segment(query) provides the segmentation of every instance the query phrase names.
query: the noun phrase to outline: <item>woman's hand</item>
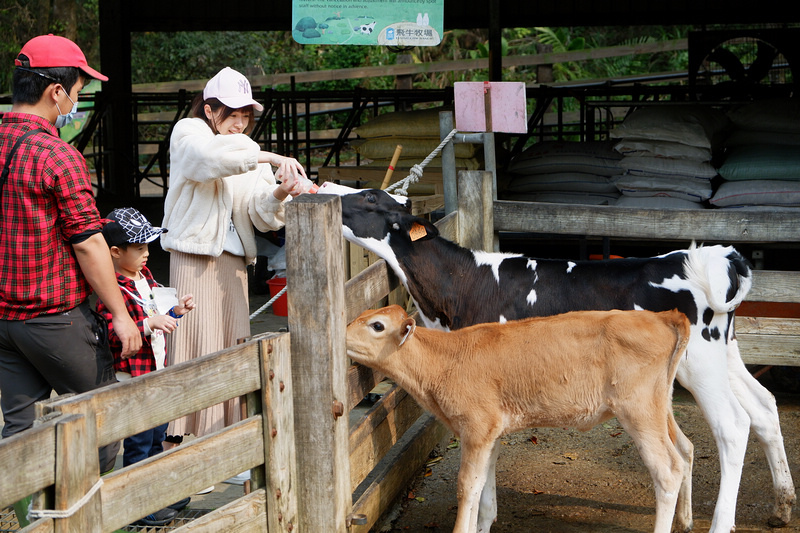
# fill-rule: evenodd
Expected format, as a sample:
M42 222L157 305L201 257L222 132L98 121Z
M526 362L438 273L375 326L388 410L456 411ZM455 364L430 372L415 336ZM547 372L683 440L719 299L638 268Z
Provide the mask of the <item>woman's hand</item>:
M289 171L293 175L298 176L302 176L303 178L307 178L304 167L294 158L273 154L274 158L272 164L278 167L278 171L276 173L276 177Z
M306 176L304 168L296 159L273 154L274 157L271 163L278 167L275 173L276 180L280 181L278 189L274 192L274 196L281 201L290 195L294 197L304 193L308 191L312 184Z

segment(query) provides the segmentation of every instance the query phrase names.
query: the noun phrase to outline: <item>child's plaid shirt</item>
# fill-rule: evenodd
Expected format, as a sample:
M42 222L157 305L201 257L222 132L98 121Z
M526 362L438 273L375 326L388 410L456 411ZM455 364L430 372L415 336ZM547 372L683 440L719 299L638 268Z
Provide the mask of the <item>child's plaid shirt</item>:
M141 297L136 289L134 280L117 273L117 278L128 312L138 327L143 340L141 350L126 360L121 358L122 344L113 327L111 313L102 301L98 299L97 304L97 311L105 317L108 322L110 347L114 358L114 367L117 372L129 373L133 377L148 373L156 370L156 363L149 335L145 335L144 321L148 318L147 310L138 302L134 296ZM147 281L150 287L160 287L147 267L143 267L141 273Z

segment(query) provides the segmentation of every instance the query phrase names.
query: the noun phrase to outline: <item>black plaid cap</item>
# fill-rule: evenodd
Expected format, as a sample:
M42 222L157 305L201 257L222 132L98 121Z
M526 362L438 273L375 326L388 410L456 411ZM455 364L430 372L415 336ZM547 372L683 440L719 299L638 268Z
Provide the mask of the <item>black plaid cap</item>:
M138 243L148 243L153 241L159 237L161 233L168 232L165 228L152 226L148 220L135 208L117 208L107 215L105 223L102 232L108 246L118 246L123 244Z

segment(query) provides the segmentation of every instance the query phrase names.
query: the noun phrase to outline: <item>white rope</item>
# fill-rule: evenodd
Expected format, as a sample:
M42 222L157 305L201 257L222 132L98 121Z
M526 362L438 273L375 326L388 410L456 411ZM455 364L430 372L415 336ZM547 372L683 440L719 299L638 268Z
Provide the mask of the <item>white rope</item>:
M100 488L103 484L103 478L99 479L82 498L74 503L69 509L63 510L37 509L28 509L28 519L31 521L41 518L68 518L74 514L89 501L89 500Z
M439 153L443 148L454 136L458 132L454 128L441 142L420 164L416 164L411 167L409 176L391 185L384 190L391 193L394 189L400 188L394 194L407 195L407 190L410 185L417 182L422 176L424 167L432 161Z
M287 291L287 287L285 285L276 295L254 312L249 316L251 320L271 306L275 301Z

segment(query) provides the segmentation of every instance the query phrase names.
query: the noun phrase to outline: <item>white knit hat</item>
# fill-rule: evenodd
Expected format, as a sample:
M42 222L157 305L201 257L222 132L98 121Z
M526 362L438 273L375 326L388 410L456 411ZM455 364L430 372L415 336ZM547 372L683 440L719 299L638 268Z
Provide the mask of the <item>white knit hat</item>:
M251 85L245 76L229 67L225 67L206 83L203 93L204 100L211 98L216 98L229 108L236 109L251 105L258 111L263 111L263 106L252 98L252 94Z

